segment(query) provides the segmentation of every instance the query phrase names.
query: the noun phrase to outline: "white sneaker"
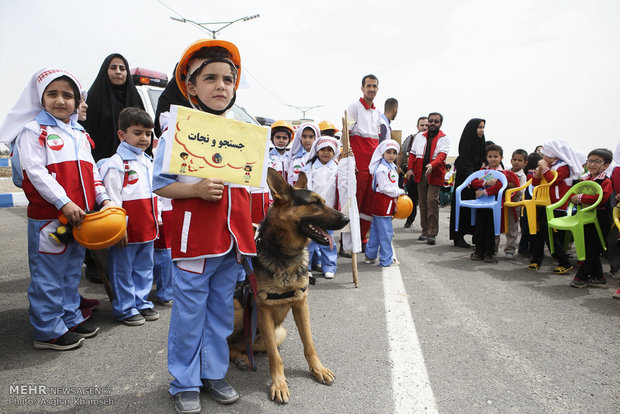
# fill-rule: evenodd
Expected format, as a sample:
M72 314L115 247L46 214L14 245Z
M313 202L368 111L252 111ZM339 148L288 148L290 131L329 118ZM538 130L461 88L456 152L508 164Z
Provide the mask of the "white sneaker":
M325 273L324 274L324 278L327 279L333 279L335 275L333 272L327 272Z
M505 258L510 260L515 258L515 257L514 253L508 252L505 254Z
M365 257L364 263L369 264L373 264L378 260L376 259L371 259L367 257Z
M391 266L396 266L400 265L400 262L395 258L394 258L392 263Z

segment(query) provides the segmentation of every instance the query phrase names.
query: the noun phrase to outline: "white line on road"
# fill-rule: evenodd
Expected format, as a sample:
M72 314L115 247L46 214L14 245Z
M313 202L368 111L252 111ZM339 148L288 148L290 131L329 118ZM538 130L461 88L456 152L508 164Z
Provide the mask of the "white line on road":
M392 364L392 385L395 408L394 413L438 413L434 395L431 386L410 308L408 297L404 287L399 266L382 267L383 286L389 346L389 353Z

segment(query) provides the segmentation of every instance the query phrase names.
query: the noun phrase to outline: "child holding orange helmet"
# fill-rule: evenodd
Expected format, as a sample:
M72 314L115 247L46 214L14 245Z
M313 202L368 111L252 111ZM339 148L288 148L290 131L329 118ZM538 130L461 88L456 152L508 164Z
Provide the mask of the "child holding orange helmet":
M59 215L64 214L72 226L80 227L87 211L94 210L96 204L105 205L110 203L91 154L92 141L77 121L81 85L72 74L63 70L46 68L35 73L16 104L0 128L0 141L11 142L16 138L13 147L23 175L22 187L28 200L28 251L31 280L28 290L30 321L33 327L34 347L40 349L67 350L81 347L85 337L94 337L100 328L88 320L91 310L78 308L80 304L78 289L85 249L74 240L54 244L49 237L59 226Z
M176 410L180 413L200 413L200 388L204 389L219 403L228 404L238 400L238 394L224 379L229 367L229 352L227 337L232 333L234 317L233 298L236 282L244 277L241 261L256 254L250 211L250 193L248 187L231 184L216 178L201 179L193 177L162 173L164 151L158 151L155 158L153 186L156 194L173 199L172 222L171 230L174 290L168 342L168 370L174 378L168 391L174 396ZM195 109L222 116L234 104L241 68L240 56L236 45L226 41L205 39L194 42L185 50L176 69L175 78L180 91ZM165 131L161 139L170 139ZM166 131L166 125L162 124L162 130Z

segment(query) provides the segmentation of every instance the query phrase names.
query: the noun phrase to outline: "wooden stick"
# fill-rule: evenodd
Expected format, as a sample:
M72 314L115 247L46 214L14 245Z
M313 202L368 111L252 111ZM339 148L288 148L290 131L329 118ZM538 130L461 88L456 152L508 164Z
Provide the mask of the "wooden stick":
M343 126L342 131L342 135L341 139L343 147L342 152L342 158L348 157L349 147L348 121L348 114L346 110L344 112L344 116L342 119ZM358 288L358 280L357 257L357 253L352 252L352 271L353 281L356 288Z

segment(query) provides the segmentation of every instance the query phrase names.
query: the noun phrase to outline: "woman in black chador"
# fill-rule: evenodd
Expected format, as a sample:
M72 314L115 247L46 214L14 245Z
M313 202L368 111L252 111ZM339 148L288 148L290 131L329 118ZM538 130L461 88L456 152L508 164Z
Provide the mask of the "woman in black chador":
M471 173L480 170L485 160L485 142L484 129L486 122L484 119L474 118L467 123L464 129L459 142L459 155L455 162L456 172L455 176L454 189L461 185ZM460 247L471 247L463 238L465 234L473 234L474 230L471 224L471 211L469 208L461 207L459 222L459 231L455 232L455 197L452 197L450 219L450 239L454 241L454 245ZM475 191L471 188L467 188L462 191L461 196L462 200L469 199L475 199Z
M87 99L88 109L87 119L81 122L95 143L95 147L91 152L96 162L103 158L111 157L115 152L120 142L117 136L118 124L118 114L127 107L136 107L144 109L142 101L130 75L128 62L122 55L115 53L106 57L95 80L89 90Z

